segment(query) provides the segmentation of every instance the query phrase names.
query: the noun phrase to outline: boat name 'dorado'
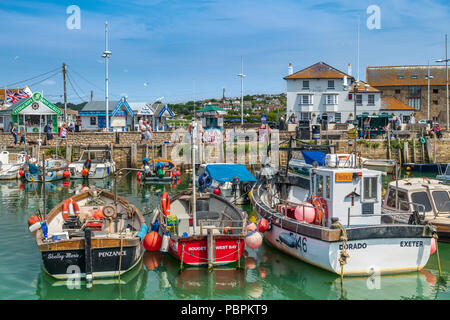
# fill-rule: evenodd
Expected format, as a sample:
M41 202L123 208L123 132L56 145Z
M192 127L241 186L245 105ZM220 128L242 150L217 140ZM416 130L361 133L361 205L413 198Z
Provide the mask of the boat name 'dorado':
M423 241L400 241L400 247L422 247L423 245Z
M108 252L99 252L99 256L100 258L109 257L113 257L120 256L120 251L112 251ZM126 251L122 251L122 256L126 256Z
M367 247L367 243L355 243L357 244L348 243L345 249L351 250L354 249L366 249ZM340 251L341 250L342 250L343 245L341 243L339 246Z

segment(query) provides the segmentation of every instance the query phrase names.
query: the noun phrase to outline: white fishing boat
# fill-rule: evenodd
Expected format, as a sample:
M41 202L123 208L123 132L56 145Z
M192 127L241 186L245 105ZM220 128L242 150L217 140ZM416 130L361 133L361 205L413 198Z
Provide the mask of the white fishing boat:
M83 150L79 160L72 162L69 166L70 177L74 179L81 179L85 178L92 179L99 179L104 178L115 172L115 163L113 160L112 155L110 150L94 149L90 149L86 150Z
M5 151L0 151L0 180L4 180L19 179L19 171L24 169L26 164L27 158L27 152L12 153Z
M211 164L201 164L198 169L198 174L196 177L200 191L204 190L221 195L235 204L244 204L249 202L248 194L256 182L256 178L251 173L243 164L219 163L215 163Z
M422 270L429 258L435 229L431 224L383 224L381 220L382 187L381 172L364 168L357 168L354 155L345 155L328 154L324 167L318 167L310 169L310 180L297 175L289 175L278 173L272 178L261 178L250 193L259 218L260 231L265 231L264 236L265 240L279 250L308 263L343 276L369 276L377 272L381 274L390 274ZM390 215L399 215L394 212Z
M435 226L440 240L445 241L450 241L450 186L445 184L441 181L435 179L421 178L408 178L397 181L393 181L389 183L382 206L382 212L388 214L395 210L406 214L402 215L393 216L387 215L383 219L388 223L394 221L398 223L408 223L412 213L416 212L419 214L412 217L430 223ZM396 197L398 201L396 206Z

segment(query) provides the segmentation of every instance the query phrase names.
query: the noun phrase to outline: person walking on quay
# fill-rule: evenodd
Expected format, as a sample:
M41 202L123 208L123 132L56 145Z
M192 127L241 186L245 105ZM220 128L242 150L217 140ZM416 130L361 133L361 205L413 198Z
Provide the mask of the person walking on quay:
M146 134L145 136L146 128L144 122L144 120L140 119L139 122L138 126L139 130L141 133L141 142L146 139Z
M17 135L18 131L17 130L17 125L18 127L17 123L13 123L15 124L11 127L10 132L12 135L14 139L14 145L17 145Z
M52 144L52 140L54 139L52 130L53 130L52 120L49 120L48 124L44 127L44 131L46 134L46 139L45 143L46 145L50 145Z
M25 125L21 125L23 126L20 126L19 135L20 133L20 140L19 145L22 145L22 143L26 144L27 143L26 136L26 130Z
M435 134L438 139L441 139L442 135L441 128L439 124L440 123L436 123L433 129L431 130L433 130Z
M370 138L370 117L368 117L364 119L363 127L364 129L364 139L366 139L366 136L369 140Z
M398 116L397 115L395 122L395 130L401 130L401 122Z
M67 139L67 127L65 123L63 121L60 131L60 137L62 141L63 139L66 146L68 144Z
M149 120L147 120L145 126L146 129L145 134L147 140L151 140L149 141L152 142L152 130L151 125Z

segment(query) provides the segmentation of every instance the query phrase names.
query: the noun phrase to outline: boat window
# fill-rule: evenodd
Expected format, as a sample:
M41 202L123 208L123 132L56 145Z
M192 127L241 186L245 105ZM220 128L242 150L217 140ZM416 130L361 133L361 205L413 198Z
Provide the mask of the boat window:
M448 165L445 172L445 175L450 175L450 165Z
M438 211L450 211L450 198L448 192L443 190L444 191L433 191L432 194Z
M377 177L364 177L363 180L363 189L364 187L363 194L363 199L366 200L377 200Z
M326 185L325 191L324 198L329 199L331 198L330 187L330 176L325 176L325 187Z
M317 175L317 196L319 197L323 197L323 176L321 175Z
M427 193L422 191L423 192L416 192L411 194L411 196L412 202L424 205L425 207L425 211L428 212L432 210L431 204ZM422 210L421 209L415 206L414 209L420 212Z
M409 211L409 206L408 204L404 202L399 202L401 201L405 201L407 202L408 200L406 192L398 190L398 198L400 210L407 211ZM389 191L386 205L392 208L396 208L395 201L396 197L396 193L394 188L389 188L388 193Z

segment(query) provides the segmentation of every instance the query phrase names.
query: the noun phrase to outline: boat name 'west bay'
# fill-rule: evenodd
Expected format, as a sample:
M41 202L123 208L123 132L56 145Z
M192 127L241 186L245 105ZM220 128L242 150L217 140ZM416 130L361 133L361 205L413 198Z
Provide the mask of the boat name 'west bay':
M216 250L236 249L237 249L237 245L223 245L221 246L216 246ZM203 251L207 249L206 246L201 246L203 247L190 247L186 250L191 251Z

